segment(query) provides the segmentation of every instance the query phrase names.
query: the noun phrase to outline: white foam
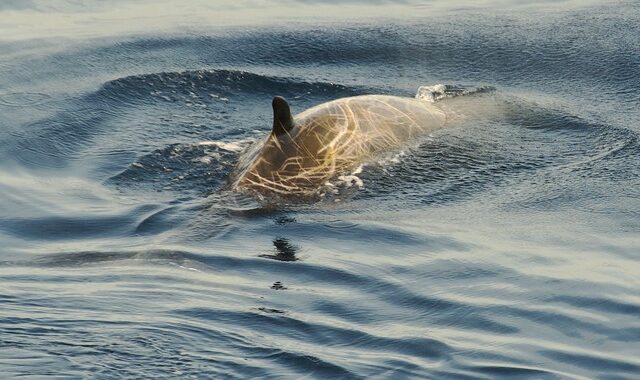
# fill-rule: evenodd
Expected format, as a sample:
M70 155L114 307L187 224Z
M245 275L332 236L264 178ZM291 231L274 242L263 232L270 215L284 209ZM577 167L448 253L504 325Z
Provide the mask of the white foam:
M232 152L239 152L243 150L248 140L241 140L234 142L212 141L205 141L199 142L194 144L194 146L214 146L219 148L225 150Z
M221 158L220 154L214 153L212 153L212 154L195 158L191 161L194 162L205 164L209 164L215 160L219 160Z
M358 186L356 187L361 188L365 187L363 182L360 178L355 175L344 175L337 177L340 182L340 183L347 187Z
M377 163L383 167L389 164L397 164L401 162L407 155L406 151L401 151L393 154L389 154L385 156L378 158Z
M445 93L447 87L443 84L436 84L431 86L420 86L415 96L416 99L427 101L433 103L448 96Z

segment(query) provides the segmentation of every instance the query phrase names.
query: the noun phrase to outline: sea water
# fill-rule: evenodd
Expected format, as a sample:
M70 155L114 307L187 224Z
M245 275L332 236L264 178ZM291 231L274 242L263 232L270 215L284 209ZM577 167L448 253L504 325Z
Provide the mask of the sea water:
M337 0L139 1L3 0L0 9L0 378L291 378L638 379L640 372L640 6L637 1L359 1ZM295 113L335 98L364 94L415 95L418 87L436 85L470 88L491 87L497 111L477 113L358 169L321 200L265 208L250 198L230 193L226 181L243 150L271 130L271 97L284 95Z

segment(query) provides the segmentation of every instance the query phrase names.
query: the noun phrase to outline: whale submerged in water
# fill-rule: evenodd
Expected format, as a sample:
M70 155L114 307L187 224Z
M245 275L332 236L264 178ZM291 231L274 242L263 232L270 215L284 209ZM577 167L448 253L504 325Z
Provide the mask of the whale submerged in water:
M433 93L421 87L416 98L381 95L366 95L342 98L318 105L292 116L288 103L281 97L274 97L272 103L274 117L272 130L270 134L250 147L241 158L231 178L232 189L253 191L263 195L305 196L317 193L318 188L337 176L350 173L362 163L375 158L382 153L396 149L421 136L444 126L449 116L447 108L434 101Z

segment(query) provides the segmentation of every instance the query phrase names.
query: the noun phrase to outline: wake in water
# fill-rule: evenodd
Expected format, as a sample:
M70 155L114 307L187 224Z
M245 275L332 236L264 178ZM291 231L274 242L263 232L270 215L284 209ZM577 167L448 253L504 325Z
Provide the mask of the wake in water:
M546 166L562 165L576 155L569 151L569 143L580 137L586 154L602 155L597 150L610 143L598 142L600 131L608 131L602 137L625 144L625 132L575 119L569 115L525 101L487 86L438 85L419 87L416 97L426 102L431 102L444 110L449 127L446 131L422 134L391 151L380 150L384 153L361 160L352 160L354 165L333 175L313 188L313 199L335 201L347 198L378 197L400 192L416 193L415 201L441 202L445 199L456 199L479 190L493 182L518 175L520 171L537 170ZM127 169L106 181L122 191L174 191L182 199L199 198L223 192L233 183L239 161L250 161L242 151L262 142L261 131L270 123L266 117L271 111L263 105L275 93L284 93L293 100L295 108L304 108L331 98L376 90L350 88L330 84L297 82L293 79L265 77L249 73L226 71L201 71L125 78L108 83L100 92L109 91L101 97L135 116L138 105L154 110L169 106L176 115L172 120L161 118L159 124L176 123L175 128L190 132L182 136L158 134L152 141L146 138L148 131L141 135L140 146L167 141L168 145L142 155ZM193 88L206 107L200 108L205 115L218 112L209 122L192 121L193 126L186 130L183 120L192 111L188 104L194 104ZM541 135L543 125L567 125L568 121L576 124L575 135L566 135L566 127L546 132L556 137ZM292 197L284 198L275 195L271 198L273 205L297 202ZM514 138L539 147L535 154L520 143L514 143ZM166 91L173 88L175 99L168 101L158 94ZM192 142L198 135L211 136L210 141ZM136 103L124 103L132 96L136 96ZM552 154L559 151L568 151L562 155ZM135 143L137 132L133 131L132 137ZM176 143L176 137L184 143Z

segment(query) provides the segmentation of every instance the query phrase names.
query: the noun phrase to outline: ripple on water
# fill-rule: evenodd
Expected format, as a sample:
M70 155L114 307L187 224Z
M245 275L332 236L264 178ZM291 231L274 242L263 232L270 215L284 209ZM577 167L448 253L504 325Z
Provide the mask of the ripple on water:
M433 6L420 18L389 23L363 20L327 25L288 24L223 29L191 25L189 33L148 30L145 36L75 40L1 42L10 54L0 57L1 114L0 157L0 369L6 377L193 378L583 378L636 378L640 370L635 348L640 341L636 243L640 176L637 112L633 107L638 99L638 5L626 2L573 8L572 1L535 11L454 9L442 14ZM478 102L464 120L363 167L364 188L353 187L313 204L290 204L268 209L246 195L225 191L225 181L243 147L271 130L270 97L283 94L297 111L334 98L371 93L412 96L419 85L458 83L495 86L497 91L456 98Z
M43 104L51 100L51 96L42 93L16 92L14 93L0 93L0 105L11 107L30 107Z

